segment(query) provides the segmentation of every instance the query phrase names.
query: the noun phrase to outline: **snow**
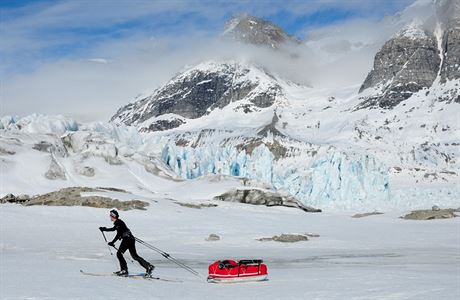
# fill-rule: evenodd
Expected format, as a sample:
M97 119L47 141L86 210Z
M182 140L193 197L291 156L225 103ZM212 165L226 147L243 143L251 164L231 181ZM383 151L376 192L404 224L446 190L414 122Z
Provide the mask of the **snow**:
M108 186L119 176L128 177L120 186L134 192L149 188L150 180L161 173L166 183L171 178L188 180L210 175L225 175L249 178L280 192L292 195L305 204L331 211L352 209L357 211L374 210L390 211L400 208L424 208L439 205L458 207L460 166L456 158L459 154L458 139L460 128L456 118L459 104L432 101L448 91L458 93L458 80L435 84L431 89L421 91L391 110L353 110L361 100L356 93L359 86L351 86L334 90L303 87L271 77L257 68L252 68L246 77L258 81L261 86L275 82L282 87L284 101L279 100L271 107L258 109L248 115L237 108L247 100L230 103L227 107L214 109L201 118L186 121L181 127L165 132L141 133L134 127L97 122L79 124L74 120L60 116L3 117L0 148L16 154L2 157L1 164L4 176L0 190L1 196L8 193L33 194L73 185ZM43 175L47 172L51 159L49 153L37 152L33 146L47 140L59 154L52 154L66 175L66 180L48 181ZM286 136L278 137L269 132L264 137L257 133L271 123L275 112L279 118L276 129ZM200 64L201 69L213 70L223 66L215 61ZM94 177L82 176L84 168L94 168ZM156 118L160 120L173 120L177 115L167 114ZM275 155L271 148L287 151L281 156Z
M109 225L108 210L83 207L26 207L10 204L0 204L0 295L2 299L135 299L143 298L172 299L459 299L460 219L424 221L406 221L398 217L412 209L439 207L460 207L459 108L458 103L436 100L443 97L453 99L459 95L459 79L441 83L438 78L430 89L422 90L391 110L354 110L361 97L376 91L370 89L358 95L359 85L330 89L302 87L268 74L261 68L240 66L238 70L246 73L233 84L257 83L258 89L246 99L212 110L205 116L190 121L172 113L160 116L153 120L185 120L184 126L164 132L140 133L137 128L103 122L81 123L63 116L4 116L0 118L0 197L9 193L35 195L73 186L114 187L128 192L90 192L81 196L106 196L125 201L135 199L150 203L146 211L121 211L121 216L137 237L151 243L199 271L202 277L196 278L139 244L137 252L157 266L155 274L161 277L179 279L183 282L145 281L111 277L90 277L80 274L80 269L92 272L111 272L118 268L115 258L111 256L97 228ZM237 259L260 258L267 262L270 280L265 282L229 285L206 284L207 266L216 259ZM297 208L269 207L214 201L213 197L231 190L248 186L273 190L294 196L305 204L324 209L322 214L307 214ZM282 91L272 107L258 108L248 114L241 109L255 95L271 89L276 83ZM307 233L321 235L306 242L287 244L255 240L285 233ZM197 70L208 72L226 72L222 62L206 62L178 76L180 80ZM62 169L65 179L50 180L44 176L53 161ZM353 213L379 211L386 214L359 219L350 218ZM177 203L214 204L218 207L193 209ZM260 134L269 123L281 135L271 132ZM215 242L204 241L212 232L222 239ZM141 267L129 264L130 271L139 272ZM279 121L273 123L275 113Z
M396 34L396 36L401 37L405 37L416 40L417 39L424 39L428 38L428 37L422 27L424 23L420 20L416 19L411 22L411 23L407 25L400 31Z
M78 130L78 125L76 121L70 118L60 115L52 116L33 114L22 118L14 117L7 116L3 117L1 122L4 128L18 128L25 132L30 133L43 133L62 134L68 131L74 131Z
M297 209L260 207L251 205L214 202L218 207L197 210L179 206L165 198L154 196L127 195L134 198L150 201L151 205L146 211L132 211L120 212L120 216L137 237L161 249L199 272L201 277L196 277L165 259L157 253L137 244L138 253L156 266L154 274L160 277L179 280L183 282L146 281L112 277L91 277L80 274L80 269L90 272L111 272L119 269L116 259L111 256L99 231L98 226L110 226L107 209L75 207L26 207L10 204L0 206L1 265L0 274L0 287L2 299L136 299L147 297L151 299L386 299L457 299L460 295L458 265L460 249L460 219L425 221L409 221L398 219L399 212L353 220L347 213L307 214ZM261 258L268 266L269 280L265 282L223 285L206 283L207 266L215 260L227 258ZM290 244L256 241L257 238L295 232L320 234L308 241ZM187 189L189 201L196 201L203 196L203 189L197 186L191 190L189 185ZM205 238L211 233L219 234L221 241L206 243ZM142 272L142 267L127 260L130 272ZM170 190L172 198L183 193L179 191ZM25 274L33 274L26 282ZM209 183L200 182L202 188ZM112 233L106 233L109 239Z
M110 197L124 201L135 199L149 202L148 210L119 212L136 236L162 249L200 272L202 278L197 278L138 244L138 252L157 266L155 274L161 277L179 279L183 282L156 282L110 277L88 277L80 274L80 269L92 272L110 272L118 269L116 260L110 254L97 228L110 225L107 208L28 206L0 204L0 298L7 299L156 299L460 299L460 218L428 221L408 221L398 218L409 210L439 207L460 207L460 141L459 104L452 101L460 95L460 79L441 82L439 75L431 88L422 90L391 110L372 109L355 110L362 98L379 92L388 82L357 95L359 85L331 88L303 87L268 73L263 68L246 63L216 60L189 67L167 84L173 84L199 72L208 74L234 72L233 86L257 86L246 98L221 108L210 109L204 117L190 120L175 114L163 114L132 127L104 122L80 123L69 117L40 115L0 117L0 197L9 193L35 195L73 186L119 188L128 192L95 191L81 195ZM207 266L215 260L227 258L237 259L260 258L267 262L270 280L265 282L229 285L206 284ZM214 197L230 190L249 187L272 190L294 196L303 203L323 210L322 214L308 214L295 208L258 206L214 201ZM306 242L287 244L255 240L285 233L307 233L321 235ZM141 133L137 130L155 120L183 120L181 127L163 132ZM408 23L417 12L433 5L431 0L418 0L400 16L401 23ZM270 107L263 108L251 106L251 100L266 93L276 93L276 102ZM398 34L411 38L426 37L418 21L414 21ZM357 36L349 50L354 51L370 46L370 40ZM44 176L53 163L66 177L50 180ZM353 213L379 211L386 214L359 219L350 218ZM177 204L214 204L218 207L195 209ZM327 39L310 45L325 56L324 45ZM212 232L222 238L216 242L204 241ZM443 29L439 24L436 30L439 48ZM143 113L148 111L151 103L147 99L141 107ZM131 272L141 271L140 266L129 264ZM97 63L111 62L96 57L90 60ZM230 32L238 24L234 21L227 27ZM244 106L251 107L252 113L245 112Z

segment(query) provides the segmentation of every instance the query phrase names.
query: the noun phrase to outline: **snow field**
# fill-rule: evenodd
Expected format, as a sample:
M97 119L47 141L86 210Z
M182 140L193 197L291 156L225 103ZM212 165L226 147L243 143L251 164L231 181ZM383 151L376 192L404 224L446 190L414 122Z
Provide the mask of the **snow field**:
M80 269L91 272L111 272L119 269L115 257L111 257L99 230L98 226L110 226L107 209L75 207L26 207L10 204L0 206L1 260L1 299L131 299L216 299L345 299L457 299L460 294L459 280L460 238L460 219L425 221L408 221L397 218L402 212L353 219L348 213L308 214L296 209L278 207L272 208L241 204L213 202L219 207L195 209L180 206L169 200L157 198L146 211L132 211L120 212L120 216L136 236L154 245L198 271L204 278L207 274L207 266L215 260L229 258L262 258L268 264L269 282L220 285L207 283L203 278L198 278L137 243L138 254L156 265L155 274L161 277L181 280L182 282L147 281L112 277L93 277L80 274ZM321 235L308 241L289 244L273 242L259 242L255 238L270 237L283 233L312 233ZM212 233L218 234L222 240L206 243L205 238ZM137 263L133 264L127 259L131 273L143 270ZM190 198L200 198L200 194L194 195L192 190Z

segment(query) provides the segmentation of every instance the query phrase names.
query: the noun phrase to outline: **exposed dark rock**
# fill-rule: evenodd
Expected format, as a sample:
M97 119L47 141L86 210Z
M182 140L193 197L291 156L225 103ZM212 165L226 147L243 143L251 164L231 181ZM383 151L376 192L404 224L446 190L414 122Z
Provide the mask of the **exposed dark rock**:
M423 220L444 219L457 217L458 216L454 213L456 212L460 212L459 210L455 209L439 209L441 208L435 206L430 210L417 210L413 211L410 213L401 217L402 219L411 220Z
M238 144L236 147L238 151L244 150L247 154L251 155L256 148L263 144L267 147L274 156L275 160L280 160L278 159L287 157L289 152L294 149L292 147L288 148L275 138L272 142L263 141L265 140L262 138L248 139L245 143Z
M370 216L375 215L380 215L384 213L378 212L370 212L368 213L359 213L352 216L352 218L361 218Z
M11 150L5 149L1 147L0 148L0 155L13 155L17 152Z
M48 193L30 198L31 199L23 204L27 206L38 205L61 206L86 206L100 208L116 208L120 210L143 209L150 204L146 203L148 202L137 200L122 201L108 197L92 196L85 197L81 196L81 193L86 192L101 192L101 190L92 188L82 187L72 187L68 188L65 188L58 191Z
M89 177L93 177L95 174L95 169L91 167L85 166L84 167L78 170L78 173L85 176Z
M0 199L0 203L17 203L21 204L26 202L30 200L30 197L27 195L23 195L15 196L12 194L7 194L7 195Z
M144 201L136 200L122 201L108 197L94 196L83 197L80 193L87 192L99 192L107 190L118 191L122 192L124 190L112 188L96 188L98 189L83 187L71 187L69 188L65 188L58 191L48 193L32 197L32 198L27 195L22 195L16 196L9 194L0 199L0 203L15 203L27 206L39 205L60 206L86 206L100 208L116 208L120 210L124 210L139 209L144 210L149 204Z
M125 193L129 193L126 190L118 188L108 187L97 187L96 189L111 191Z
M293 207L301 209L307 212L321 212L321 210L310 207L304 205L294 198L289 196L283 196L274 192L269 191L265 190L255 189L235 189L218 196L214 197L214 200L218 200L223 201L244 203L257 205L274 206L282 206Z
M45 141L41 141L40 143L36 144L32 147L33 149L42 152L46 152L51 153L51 150L53 146L52 144Z
M297 39L289 35L278 26L272 23L253 16L241 15L232 18L226 23L223 37L227 39L236 40L244 43L262 46L266 46L273 49L278 49L287 44L298 44L299 42Z
M433 26L426 24L412 24L386 43L375 57L373 70L369 74L360 89L360 93L369 88L375 88L375 91L363 97L361 103L355 108L379 107L389 109L409 98L412 94L425 88L429 89L438 75L441 84L451 80L460 80L460 0L455 0L435 1L437 23L439 22L442 33L439 48L438 42L434 35L433 30L429 32L424 29ZM441 91L436 91L435 100L448 103L460 103L460 89L456 87L446 87ZM427 96L431 90L427 90L425 95Z
M310 238L317 238L321 236L318 234L309 233L305 233L306 236Z
M283 95L281 88L274 78L263 70L253 67L246 66L235 62L207 62L190 69L178 75L161 88L155 91L152 95L120 108L116 114L112 117L111 121L128 125L136 125L164 114L175 114L182 117L192 119L201 117L209 113L216 108L222 108L232 102L246 99L255 106L263 108L271 106L277 97ZM171 121L153 121L152 125L140 129L144 131L164 130L180 126L184 121L178 118ZM260 80L265 80L263 87L259 88Z
M216 234L210 234L209 237L208 237L204 240L209 241L216 241L220 240L220 237Z
M263 241L274 241L286 243L292 243L302 241L307 241L309 240L307 236L303 234L282 234L279 236L275 236L268 238L261 238L256 240Z
M373 69L368 75L360 89L360 93L369 88L374 88L380 90L367 97L358 105L357 109L372 107L378 107L388 109L392 108L422 89L431 87L438 73L440 62L440 57L436 39L433 34L425 32L422 29L411 27L405 29L396 36L385 43L381 50L376 54Z
M32 149L42 152L49 153L61 157L65 157L69 154L68 153L63 143L59 140L52 143L46 141L42 141L32 146Z
M199 204L187 203L177 202L175 203L181 206L190 208L199 209L204 208L217 207L218 205L210 203L197 203Z
M278 124L279 118L275 112L273 117L271 123L267 125L258 132L257 134L262 136L266 136L270 133L274 135L275 136L285 137L285 135L279 131L276 127L277 122Z
M184 121L178 118L171 120L158 120L151 124L147 127L143 127L138 130L141 132L146 132L163 131L171 129L176 128L185 123Z

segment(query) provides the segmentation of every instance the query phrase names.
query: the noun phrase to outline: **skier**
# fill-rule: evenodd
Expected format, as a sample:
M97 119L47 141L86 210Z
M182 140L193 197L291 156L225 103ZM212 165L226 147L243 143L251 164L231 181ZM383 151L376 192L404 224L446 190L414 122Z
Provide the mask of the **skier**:
M101 232L106 231L118 231L113 241L107 243L110 246L115 247L115 243L117 240L121 240L121 243L117 251L117 257L119 261L120 265L120 271L114 272L115 275L119 276L128 277L128 271L127 264L122 254L128 249L133 259L139 262L146 270L145 277L151 276L152 271L154 270L154 266L149 263L137 254L135 246L135 239L131 232L127 227L125 223L119 218L119 213L115 210L110 210L110 216L111 220L114 224L113 228L99 227Z

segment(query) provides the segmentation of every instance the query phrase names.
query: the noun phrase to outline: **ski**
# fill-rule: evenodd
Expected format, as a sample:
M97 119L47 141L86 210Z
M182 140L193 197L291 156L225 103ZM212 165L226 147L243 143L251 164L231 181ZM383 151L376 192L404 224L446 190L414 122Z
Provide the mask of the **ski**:
M89 276L110 277L117 277L126 278L137 279L156 280L170 282L182 282L182 281L174 279L169 279L152 276L145 276L145 273L136 273L130 274L127 276L118 276L112 273L98 273L88 272L81 270L80 269L81 274Z

